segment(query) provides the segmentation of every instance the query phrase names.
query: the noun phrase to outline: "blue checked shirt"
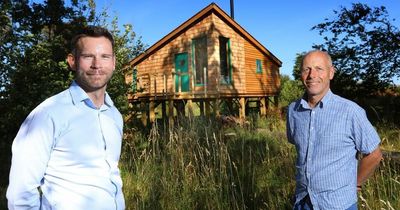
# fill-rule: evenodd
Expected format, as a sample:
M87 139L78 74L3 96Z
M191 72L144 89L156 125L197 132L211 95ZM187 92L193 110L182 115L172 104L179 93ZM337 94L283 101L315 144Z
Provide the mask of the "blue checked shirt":
M356 156L357 151L365 154L369 154L377 148L380 142L379 136L371 124L368 120L364 110L355 103L334 94L330 90L314 108L310 108L306 100L300 99L290 104L287 115L287 135L289 142L295 145L297 152L296 171L296 203L309 194L314 209L327 209L331 210L336 209L346 209L357 202L357 166L358 162Z

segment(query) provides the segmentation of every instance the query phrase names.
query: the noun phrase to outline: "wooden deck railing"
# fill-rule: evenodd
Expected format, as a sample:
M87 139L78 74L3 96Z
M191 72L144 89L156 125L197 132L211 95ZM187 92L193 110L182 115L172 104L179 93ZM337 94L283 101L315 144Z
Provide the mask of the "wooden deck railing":
M216 78L216 82L211 85L206 76L205 79L203 88L195 87L194 76L192 72L184 73L189 76L189 88L188 92L182 92L182 76L181 72L175 72L174 70L166 73L148 73L142 74L137 76L137 90L133 97L150 96L172 96L200 94L207 95L207 93L216 93L219 89L219 85L218 78ZM207 71L204 67L204 75L206 75ZM176 84L176 76L178 76L178 84ZM175 86L178 85L178 87Z

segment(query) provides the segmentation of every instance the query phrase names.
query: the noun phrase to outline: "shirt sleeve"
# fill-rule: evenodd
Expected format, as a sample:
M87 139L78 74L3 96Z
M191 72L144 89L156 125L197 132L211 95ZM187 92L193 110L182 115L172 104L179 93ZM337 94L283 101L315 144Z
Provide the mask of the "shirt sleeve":
M292 119L290 119L291 109L293 108L292 105L289 105L287 110L286 119L286 132L287 138L289 142L289 143L294 144L294 142L292 136L292 132L291 127L292 129L291 125Z
M8 208L12 210L15 209L40 209L40 196L38 188L39 188L43 179L53 143L54 130L54 126L53 122L46 112L39 108L36 108L25 120L21 126L14 140L12 147L12 160L9 178L9 185L7 190Z
M352 129L354 141L355 141L356 149L363 154L368 154L375 150L379 145L380 141L380 138L377 132L368 119L365 112L366 111L361 108L357 108L353 113L354 113L352 121Z

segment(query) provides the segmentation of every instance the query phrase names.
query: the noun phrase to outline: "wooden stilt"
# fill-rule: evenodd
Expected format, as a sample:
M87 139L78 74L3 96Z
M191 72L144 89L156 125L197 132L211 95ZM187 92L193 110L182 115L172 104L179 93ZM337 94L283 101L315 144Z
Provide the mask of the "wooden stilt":
M205 106L206 116L209 117L211 113L210 102L211 101L205 101Z
M266 104L266 99L265 97L261 97L260 100L260 115L262 116L266 116L266 110L267 112L266 107L267 109Z
M182 101L175 101L174 104L176 108L177 114L177 115L181 117L185 116L185 103Z
M149 104L149 117L150 123L156 122L155 121L155 103L154 101L150 101Z
M274 96L274 109L276 113L281 114L282 114L280 109L279 108L279 97L278 96Z
M174 113L174 104L173 100L169 100L168 107L168 118L170 129L173 126L174 120L173 121Z
M144 126L147 126L147 113L146 102L142 101L140 105L141 107L141 121Z
M199 102L200 114L201 116L205 116L204 107L204 102L202 101Z
M193 112L193 104L191 99L188 99L187 101L188 111L188 115L191 117L193 117L194 113Z
M246 105L245 98L241 97L239 100L240 105L239 110L239 115L240 119L244 119L245 117L245 111Z
M220 99L217 98L213 100L213 105L214 115L215 117L219 117L220 115Z

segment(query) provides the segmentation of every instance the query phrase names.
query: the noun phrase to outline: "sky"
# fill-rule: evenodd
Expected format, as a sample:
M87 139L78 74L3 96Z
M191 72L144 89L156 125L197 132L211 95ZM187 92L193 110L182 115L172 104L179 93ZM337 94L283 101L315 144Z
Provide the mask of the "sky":
M336 17L333 11L339 11L341 6L350 8L352 3L360 2L365 3L371 7L381 6L385 6L390 17L397 19L393 22L396 27L400 28L400 0L363 0L357 1L345 0L341 1L335 0L323 0L319 1L313 0L234 0L234 20L279 59L283 62L279 73L291 76L295 62L296 54L311 50L313 45L323 43L322 37L317 32L310 29L320 23L324 22L325 18L331 19ZM135 34L141 37L142 41L150 47L184 22L201 10L213 2L215 3L229 15L230 13L230 0L119 0L96 0L96 7L99 12L105 7L111 16L117 16L119 24L132 24Z

